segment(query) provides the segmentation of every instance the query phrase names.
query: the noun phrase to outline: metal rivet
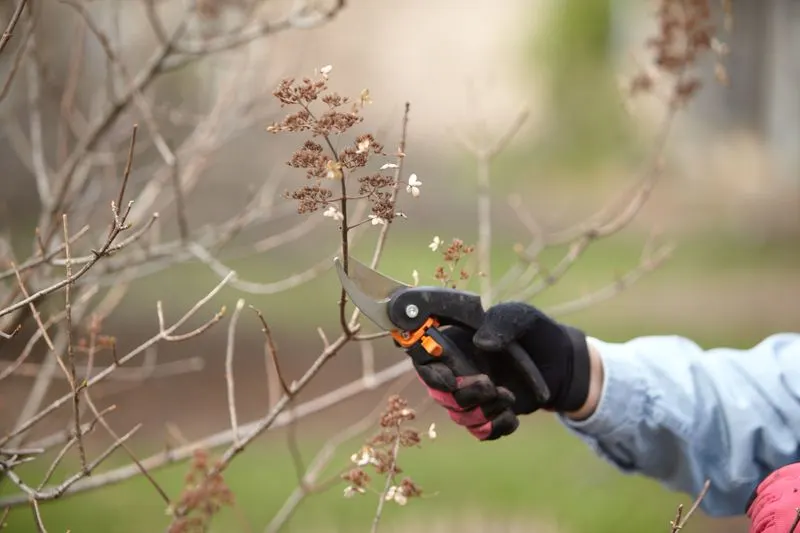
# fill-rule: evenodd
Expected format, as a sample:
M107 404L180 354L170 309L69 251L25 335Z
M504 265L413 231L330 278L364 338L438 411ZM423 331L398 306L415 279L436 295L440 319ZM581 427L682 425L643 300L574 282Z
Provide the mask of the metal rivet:
M405 311L406 315L410 318L414 318L418 316L419 310L417 306L413 304L408 304L410 305L406 306Z

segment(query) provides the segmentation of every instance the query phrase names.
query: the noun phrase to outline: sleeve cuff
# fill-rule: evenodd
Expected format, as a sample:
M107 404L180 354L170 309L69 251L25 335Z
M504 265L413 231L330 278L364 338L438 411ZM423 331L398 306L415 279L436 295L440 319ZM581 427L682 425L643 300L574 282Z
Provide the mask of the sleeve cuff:
M592 338L586 338L597 350L603 363L603 381L600 396L596 410L588 418L581 420L572 420L562 414L556 414L565 426L593 448L595 452L626 470L632 468L631 458L627 452L631 440L636 438L637 429L645 419L651 403L640 365L630 364L635 355L630 347L623 344L608 343Z

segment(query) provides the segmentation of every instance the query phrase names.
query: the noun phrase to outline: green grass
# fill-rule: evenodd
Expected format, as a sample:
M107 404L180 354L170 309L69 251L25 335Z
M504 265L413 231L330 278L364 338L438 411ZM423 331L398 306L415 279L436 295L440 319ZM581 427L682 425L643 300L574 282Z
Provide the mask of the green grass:
M441 424L439 439L423 442L424 448L403 451L402 466L426 492L426 497L403 508L389 504L384 517L387 524L400 524L405 520L429 520L466 514L534 520L556 521L565 531L624 532L664 530L678 502L688 502L687 496L667 492L650 480L623 474L591 455L588 449L546 414L522 427L513 438L481 444L452 426ZM134 533L162 531L168 522L164 504L145 479L137 478L104 490L75 496L43 506L43 515L51 532L69 530L76 533ZM294 487L295 472L286 449L273 439L274 444L254 446L235 459L225 478L235 493L239 508L254 531L261 531ZM305 501L286 531L367 531L377 500L373 494L345 500L342 495L343 484ZM173 496L179 492L186 464L156 472L157 481ZM35 532L29 507L12 510L7 530L16 533ZM226 509L214 520L213 532L245 531L236 512ZM344 465L355 444L341 451L335 465ZM318 443L307 441L304 446L310 453Z

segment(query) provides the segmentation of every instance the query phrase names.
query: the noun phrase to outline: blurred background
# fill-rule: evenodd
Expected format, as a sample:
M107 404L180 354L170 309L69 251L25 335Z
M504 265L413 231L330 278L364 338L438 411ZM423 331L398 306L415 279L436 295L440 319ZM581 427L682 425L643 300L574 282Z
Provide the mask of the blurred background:
M355 99L367 87L372 98L358 131L371 131L393 153L399 141L404 103L411 103L404 172L415 172L424 185L418 199L403 194L399 208L409 216L394 224L380 269L409 282L414 269L429 283L440 258L426 247L434 236L476 242L476 163L458 140L465 135L486 146L527 108L529 120L492 165L493 225L492 269L499 275L515 262L514 245L532 238L507 202L514 193L544 228L558 231L588 218L636 181L649 153L664 104L652 99L624 102L619 87L649 58L641 44L656 30L652 3L626 0L555 0L490 2L350 0L330 21L310 29L288 29L252 43L245 50L220 54L169 73L150 90L163 109L202 116L226 90L249 95L261 102L255 123L239 129L222 119L218 126L224 141L208 158L187 201L187 220L197 224L234 217L268 176L281 179L276 194L303 184L304 173L283 164L302 141L299 135L270 135L264 128L284 113L270 96L282 77L303 77L328 64L332 88ZM772 333L795 330L800 316L800 162L797 142L800 137L800 2L793 0L733 1L733 27L723 30L723 2L712 2L719 38L730 50L723 59L729 84L718 83L711 58L702 64L703 91L680 116L667 145L664 174L639 215L620 233L594 244L566 276L532 302L547 308L607 285L637 265L645 242L653 232L678 244L671 259L612 299L562 318L603 340L622 341L647 334L684 334L704 347L749 347ZM677 504L691 501L641 477L624 475L602 462L546 413L529 417L515 436L489 445L477 443L428 407L419 412L419 428L436 421L440 438L404 455L404 467L426 491L427 498L385 510L385 531L667 531ZM226 328L222 323L200 338L159 347L160 362L202 359L202 369L139 383L109 381L97 386L103 402L118 405L112 421L120 429L144 422L131 447L142 455L162 450L177 429L189 441L229 427L224 368ZM262 310L274 333L285 374L295 380L321 351L317 326L336 335L338 284L331 269L313 280L276 295L257 295L226 287L211 302L232 309L239 297ZM233 462L225 477L238 498L236 509L221 512L212 531L261 531L297 484L284 429L266 433ZM40 208L27 144L29 87L20 75L0 107L0 224L22 258L28 253ZM145 480L136 478L103 490L43 505L42 513L51 531L120 533L162 530L167 523L162 502ZM204 263L192 261L129 282L122 306L103 324L123 353L157 332L156 300L164 300L166 316L176 318L220 280ZM61 3L43 3L37 45L48 79L42 90L44 141L54 147L60 97L66 85L80 19ZM335 225L325 223L295 242L265 254L226 262L247 281L273 282L331 256L336 246ZM344 482L303 502L285 532L367 531L374 511L374 497L343 499ZM239 324L235 375L240 420L263 417L270 394L265 381L263 337L257 318L246 311ZM116 27L131 73L143 67L156 45L142 1L88 2L102 28ZM383 386L304 419L296 430L307 461L339 429L369 414L389 390ZM33 354L28 365L0 386L0 428L12 428L44 353ZM77 102L89 113L108 66L95 39L83 34L84 74L75 82ZM306 400L359 377L362 354L351 346L330 363L302 395ZM243 3L232 0L203 0L195 31L209 38L243 22ZM154 476L174 495L181 489L186 463L159 470ZM693 530L746 531L741 520L714 520L698 514ZM403 356L387 341L374 343L376 368L395 363ZM158 155L144 153L131 179L131 193L141 191L150 177L146 163ZM9 532L36 531L27 507L10 513ZM123 112L108 134L126 140L136 114ZM162 235L176 235L175 214L165 207L158 227ZM170 142L189 135L195 127L188 120L166 128ZM344 465L360 444L355 438L340 449L331 469ZM19 343L0 343L0 364L8 365L19 354ZM262 19L288 11L296 2L269 0ZM182 3L156 2L160 14L173 25ZM377 230L360 240L353 254L368 260ZM265 238L309 215L293 215L264 229ZM423 392L414 381L402 391L415 406L424 400ZM36 431L45 434L70 422L69 411ZM68 390L63 380L53 383L48 397L57 398ZM555 263L567 248L546 250L542 261ZM16 4L8 0L0 8L4 27ZM2 76L13 67L10 53L0 57ZM105 196L96 200L96 215L107 217ZM114 4L118 19L107 18L102 4ZM96 450L107 444L107 436L98 430ZM105 468L127 462L120 453ZM5 481L0 493L11 494L13 486Z

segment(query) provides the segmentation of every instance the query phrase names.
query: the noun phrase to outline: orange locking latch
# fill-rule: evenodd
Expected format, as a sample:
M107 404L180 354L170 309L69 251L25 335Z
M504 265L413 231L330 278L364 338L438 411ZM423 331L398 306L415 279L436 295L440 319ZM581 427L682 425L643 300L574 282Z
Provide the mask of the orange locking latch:
M392 331L391 334L396 341L404 348L408 348L419 341L423 348L431 355L437 357L443 353L443 347L434 339L425 333L431 327L435 327L439 326L439 322L434 318L430 316L419 329L411 333Z

